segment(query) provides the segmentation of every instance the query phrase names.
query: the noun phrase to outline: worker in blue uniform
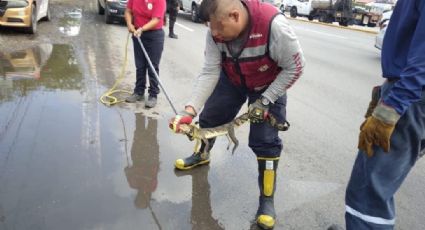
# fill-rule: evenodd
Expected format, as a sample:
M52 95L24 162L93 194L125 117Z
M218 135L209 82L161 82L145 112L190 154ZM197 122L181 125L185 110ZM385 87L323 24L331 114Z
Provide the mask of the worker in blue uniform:
M375 96L371 102L365 120L361 126L358 146L359 150L346 191L346 230L377 229L394 229L395 221L395 214L394 195L425 148L425 0L398 0L385 35L382 51L382 75L386 80L380 87L376 87L374 91Z

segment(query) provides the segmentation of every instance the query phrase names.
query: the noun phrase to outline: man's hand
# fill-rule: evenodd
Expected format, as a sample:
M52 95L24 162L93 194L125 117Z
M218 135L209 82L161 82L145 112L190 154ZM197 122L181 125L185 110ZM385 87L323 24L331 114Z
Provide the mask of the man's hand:
M375 109L372 115L367 118L365 122L364 121L360 128L361 130L359 137L359 141L358 146L359 150L363 150L369 157L372 157L374 153L373 148L374 145L381 147L387 154L390 150L390 139L393 132L396 124L400 116L393 108L386 105L381 102Z
M180 126L183 124L187 124L187 125L191 124L193 119L196 115L193 110L193 114L190 109L185 109L177 114L176 116L171 119L169 123L169 127L172 131L176 133L180 133L181 131Z
M252 123L261 123L265 121L268 115L269 105L267 104L271 103L265 98L260 98L250 105L249 104L248 112L249 118Z

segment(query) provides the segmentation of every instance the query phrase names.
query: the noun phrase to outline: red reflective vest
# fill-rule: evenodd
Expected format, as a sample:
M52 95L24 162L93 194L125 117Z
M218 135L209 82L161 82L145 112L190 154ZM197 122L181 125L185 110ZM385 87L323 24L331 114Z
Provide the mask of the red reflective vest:
M224 41L214 39L220 50L222 58L221 66L230 80L235 85L240 86L244 86L249 90L259 91L269 85L275 80L281 69L277 64L269 55L269 40L271 24L274 17L281 13L276 8L269 4L262 3L257 0L241 0L246 5L250 19L251 27L248 38L241 53L236 57L232 57L226 44Z

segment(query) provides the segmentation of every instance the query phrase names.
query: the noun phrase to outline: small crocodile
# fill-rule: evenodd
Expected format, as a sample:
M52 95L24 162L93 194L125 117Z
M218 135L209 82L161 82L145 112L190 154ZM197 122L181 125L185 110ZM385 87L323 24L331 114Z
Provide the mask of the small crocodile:
M226 135L229 141L228 148L229 150L231 143L235 144L232 150L232 154L234 153L239 144L239 142L236 137L234 128L240 126L249 120L249 116L247 112L235 118L233 121L216 127L210 128L201 128L197 125L190 124L190 125L183 124L180 128L183 134L186 134L190 140L196 140L195 148L195 152L199 151L201 144L201 140L205 145L203 153L208 153L211 147L209 143L208 139L214 138L220 136ZM286 121L283 123L278 123L275 117L270 114L269 115L267 120L270 125L274 127L280 131L285 131L289 128L290 124Z
M236 125L238 127L243 124L249 120L247 112L239 116L232 121L228 123L216 127L210 128L201 128L197 125L182 125L180 128L184 134L188 136L190 140L195 140L196 142L195 147L195 151L199 150L201 142L202 141L205 145L203 153L208 153L211 148L208 139L214 138L220 136L226 135L229 141L228 150L232 142L234 146L232 150L232 155L238 146L239 144L238 138L237 140L234 129Z

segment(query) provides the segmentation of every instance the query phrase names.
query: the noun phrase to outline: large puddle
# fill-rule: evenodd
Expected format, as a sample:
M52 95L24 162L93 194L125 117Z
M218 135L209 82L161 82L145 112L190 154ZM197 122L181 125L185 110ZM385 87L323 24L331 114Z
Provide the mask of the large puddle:
M0 229L183 229L221 229L218 221L214 218L210 199L209 166L187 173L174 172L173 163L175 159L189 154L193 145L183 136L171 135L166 122L143 116L124 109L106 107L99 103L95 92L100 91L92 86L90 77L82 73L79 61L72 47L65 45L45 44L13 53L0 53Z

